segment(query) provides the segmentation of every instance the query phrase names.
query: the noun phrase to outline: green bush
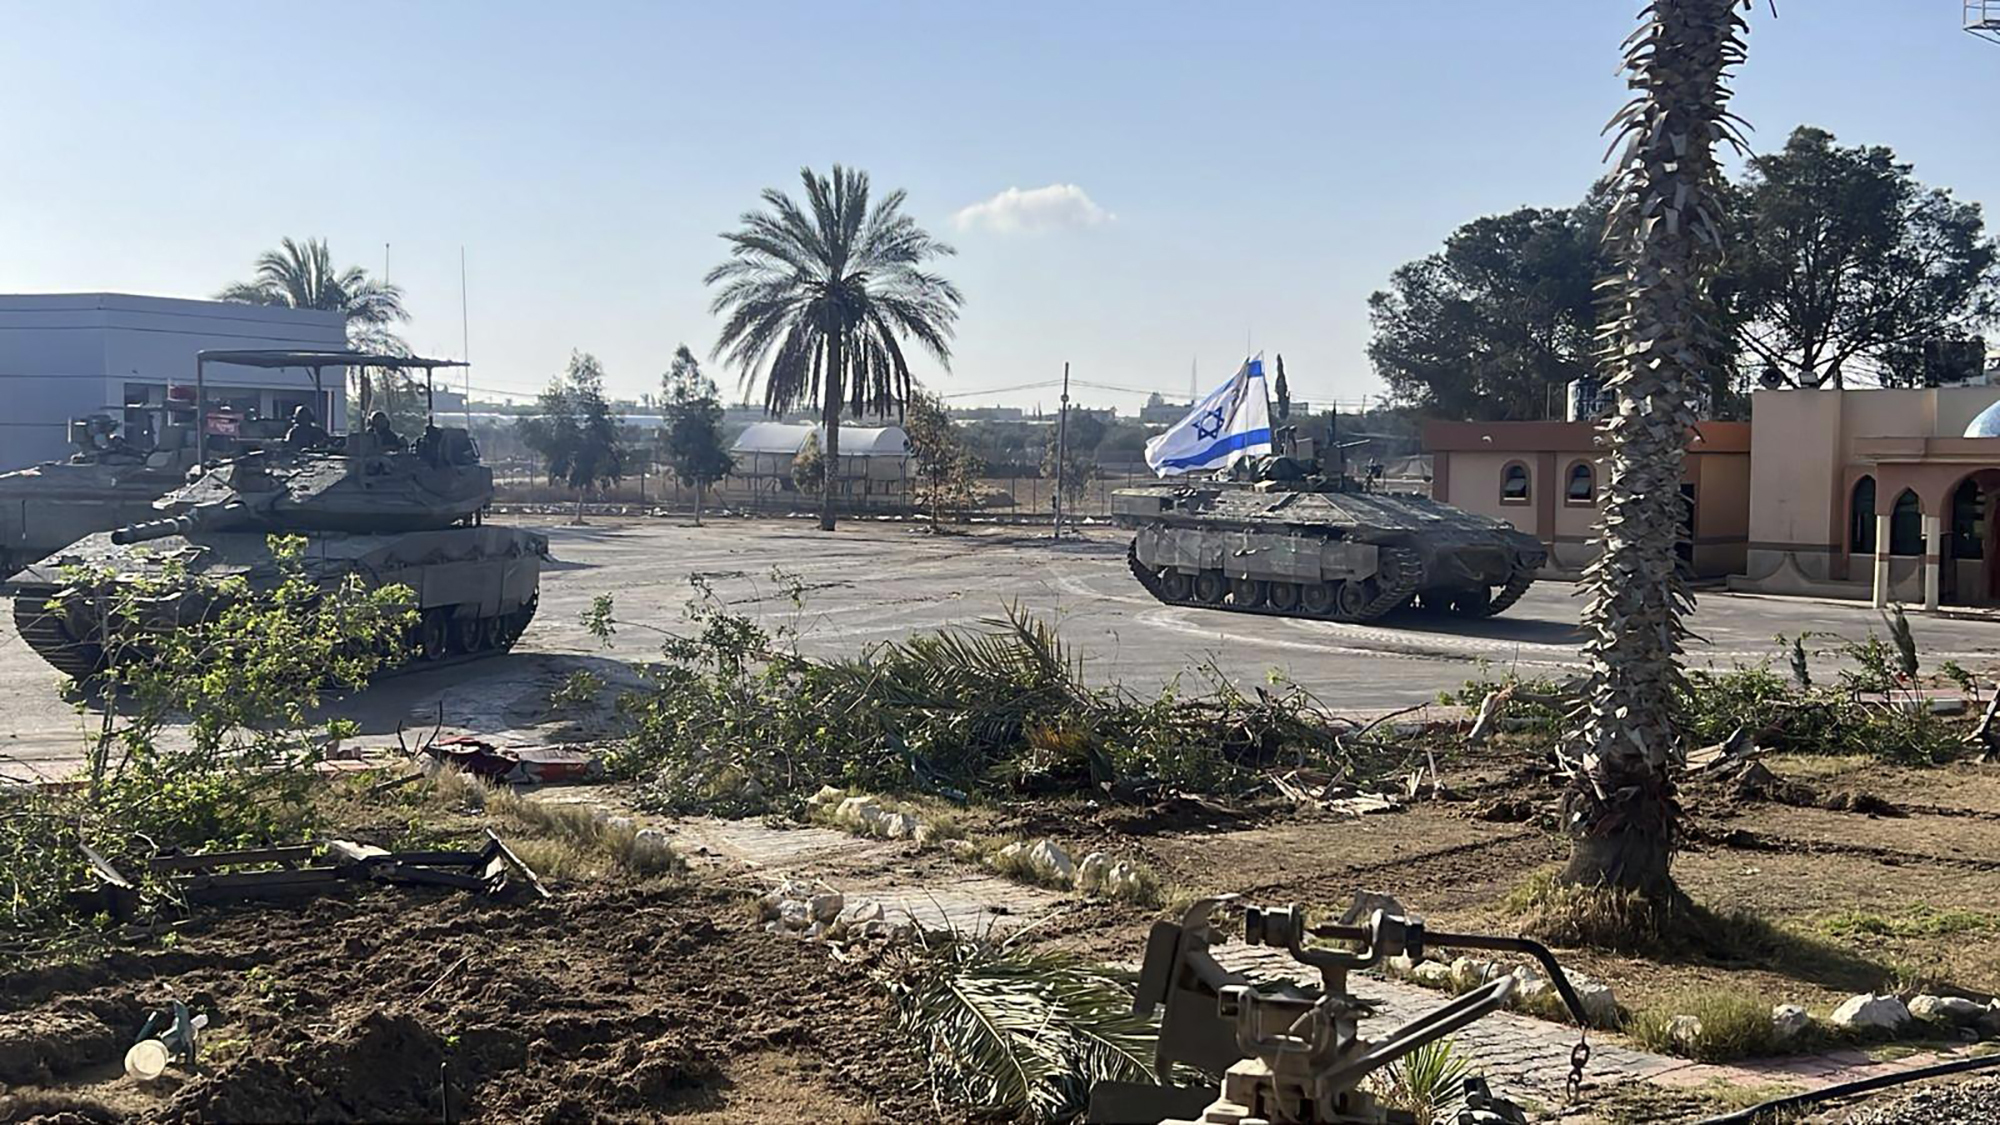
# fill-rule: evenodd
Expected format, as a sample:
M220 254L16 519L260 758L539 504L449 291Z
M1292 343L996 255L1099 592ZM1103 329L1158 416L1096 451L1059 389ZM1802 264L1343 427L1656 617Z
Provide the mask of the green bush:
M0 946L33 957L94 932L96 920L77 914L69 893L92 879L80 845L88 844L141 887L150 903L162 902L166 889L147 877L145 860L155 852L296 842L310 828L309 771L330 745L353 734L352 723L310 720L326 688L356 687L398 655L414 619L407 587L368 588L357 579L324 588L304 573L302 538L274 536L268 540L277 573L275 585L256 593L239 577L212 581L169 562L147 579L117 579L108 571L73 567L50 611L89 614L114 662L77 704L89 727L85 770L72 789L9 791L0 796L0 869L8 878L0 906ZM184 597L209 608L199 619L163 629L151 623L158 606Z

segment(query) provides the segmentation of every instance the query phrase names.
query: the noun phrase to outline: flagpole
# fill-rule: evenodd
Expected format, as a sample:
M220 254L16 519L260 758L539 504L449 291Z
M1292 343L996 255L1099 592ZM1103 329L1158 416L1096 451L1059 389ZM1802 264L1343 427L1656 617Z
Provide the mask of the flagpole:
M1065 361L1061 399L1061 410L1059 414L1054 506L1054 519L1053 538L1060 540L1063 513L1062 504L1066 466L1066 424L1069 399L1069 362Z

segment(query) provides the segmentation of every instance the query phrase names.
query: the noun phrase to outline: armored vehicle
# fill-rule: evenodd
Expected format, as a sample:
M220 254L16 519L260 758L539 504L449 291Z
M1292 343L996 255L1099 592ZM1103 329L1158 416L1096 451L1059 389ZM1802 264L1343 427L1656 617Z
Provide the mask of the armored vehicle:
M185 428L165 427L155 447L145 450L118 437L114 420L105 414L71 420L68 437L77 450L69 459L0 474L0 579L87 535L151 517L155 500L184 484L195 461L194 443Z
M281 571L267 544L272 533L295 533L305 537L304 572L325 589L358 574L371 585L405 584L415 593L421 617L410 645L415 658L428 661L493 654L511 647L532 620L547 542L541 534L481 525L493 479L465 430L431 423L413 447L381 428L335 437L312 425L296 428L283 447L255 451L203 468L191 483L156 502L168 516L92 535L19 573L11 583L16 624L23 638L59 670L81 678L104 666L103 625L89 609L104 599L68 598L57 611L48 600L72 585L76 567L111 571L111 582L163 573L171 565L208 580L242 575L252 591L278 582ZM143 629L167 629L201 619L214 605L191 596L147 598ZM339 356L345 364L426 368L455 363L355 354Z
M1404 605L1483 618L1503 611L1528 589L1547 556L1540 541L1503 521L1470 513L1419 495L1387 492L1319 472L1317 460L1295 453L1241 462L1233 479L1168 482L1113 491L1113 513L1121 525L1137 529L1127 557L1133 575L1154 596L1166 604L1355 622L1375 620Z

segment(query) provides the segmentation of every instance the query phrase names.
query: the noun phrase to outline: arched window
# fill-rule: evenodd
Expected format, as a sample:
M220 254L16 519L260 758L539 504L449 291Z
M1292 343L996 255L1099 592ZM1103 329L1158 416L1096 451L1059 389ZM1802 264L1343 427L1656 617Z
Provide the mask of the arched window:
M1890 554L1900 556L1921 556L1924 552L1922 514L1920 501L1913 491L1906 489L1897 498L1891 516Z
M1510 463L1503 469L1500 500L1506 504L1524 504L1530 501L1530 479L1527 466L1519 462Z
M1875 481L1872 476L1864 475L1854 484L1850 507L1850 533L1851 553L1870 555L1875 553L1876 491Z
M1593 465L1586 461L1579 461L1571 466L1568 471L1565 489L1565 501L1574 504L1593 504L1595 498L1594 475Z

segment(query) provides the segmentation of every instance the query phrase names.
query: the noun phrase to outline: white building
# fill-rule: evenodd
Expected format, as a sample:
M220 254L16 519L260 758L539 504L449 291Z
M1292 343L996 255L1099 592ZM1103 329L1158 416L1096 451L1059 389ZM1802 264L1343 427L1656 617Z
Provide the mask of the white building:
M346 347L344 317L337 313L208 301L104 293L0 296L0 384L8 406L0 420L0 472L68 456L67 423L72 418L105 412L124 422L128 439L144 445L170 403L184 405L191 422L196 352L207 349L254 350L340 350ZM345 428L345 368L323 371L323 395L315 402L311 378L304 369L265 370L210 363L204 372L211 415L225 410L239 419L287 417L297 405L308 405L335 432Z

